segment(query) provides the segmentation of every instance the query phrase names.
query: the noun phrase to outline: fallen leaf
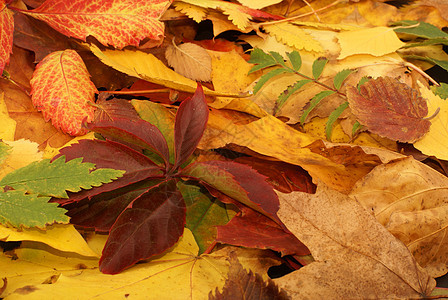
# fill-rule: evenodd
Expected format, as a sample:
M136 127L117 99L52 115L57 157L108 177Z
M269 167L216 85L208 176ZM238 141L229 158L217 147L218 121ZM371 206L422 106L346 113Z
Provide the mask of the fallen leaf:
M0 1L0 29L2 33L0 39L0 73L2 73L5 67L5 65L9 63L10 54L12 53L13 38L14 24L14 20L12 11L6 7L5 0Z
M393 161L387 164L379 166L356 184L349 196L358 201L382 224L393 234L408 246L419 264L427 270L432 276L437 277L441 276L448 272L446 261L448 257L448 240L446 236L448 225L448 198L446 194L448 187L448 179L433 169L409 157Z
M389 77L381 77L377 79L373 79L362 85L359 93L356 88L351 86L347 88L347 95L351 110L359 122L367 127L372 132L393 140L412 143L419 139L428 131L431 124L430 121L423 119L426 115L428 110L426 100L419 96L418 92L407 85Z
M315 299L394 298L416 298L430 294L436 285L435 281L416 263L408 249L371 216L358 202L319 183L317 191L314 195L298 192L287 194L279 194L281 205L279 213L280 217L292 233L308 247L316 261L296 271L274 281L294 299L310 298Z
M447 21L448 21L448 12L447 14L448 9L448 5L445 1L441 0L422 0L418 1L419 6L420 5L426 5L434 7L438 10L442 17Z
M3 140L10 140L10 141L14 140L14 138L16 127L16 121L9 117L9 116L7 108L4 97L4 93L0 93L0 139Z
M11 147L9 154L6 159L2 163L0 170L0 180L6 175L11 172L15 170L23 167L33 162L41 160L44 154L38 150L38 144L27 140L21 139L22 140L10 141L3 141Z
M35 9L30 11L21 11L25 14L45 22L58 31L67 36L77 38L85 41L87 36L94 36L98 41L104 45L111 45L118 48L122 48L128 45L138 46L139 42L146 37L157 40L163 35L164 29L164 24L158 20L171 3L171 0L154 0L142 2L138 0L109 1L105 2L100 0L90 1L92 0L47 0L42 5Z
M178 73L193 80L202 81L206 82L211 80L212 65L210 56L204 48L192 43L184 43L180 45L169 45L166 50L165 55L169 65Z
M90 80L90 76L82 60L75 50L55 51L46 57L37 65L30 82L32 87L31 93L34 106L42 112L46 121L52 120L52 124L57 128L71 135L84 135L88 130L82 127L83 121L92 122L94 115L95 107L89 104L89 102L94 102L94 94L98 91Z
M427 98L428 112L428 116L436 115L430 120L431 126L428 132L419 140L414 143L414 147L421 151L425 154L435 156L440 159L448 160L448 132L447 128L448 108L448 101L443 99L436 95L429 89L420 84L419 86L422 97Z

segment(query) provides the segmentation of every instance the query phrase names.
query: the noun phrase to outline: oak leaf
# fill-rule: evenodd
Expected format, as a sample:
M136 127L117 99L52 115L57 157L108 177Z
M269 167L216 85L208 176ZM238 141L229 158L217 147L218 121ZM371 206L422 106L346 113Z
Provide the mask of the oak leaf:
M1 34L0 39L0 73L2 73L5 67L9 62L10 55L12 52L13 39L14 25L14 20L13 15L11 10L6 7L5 0L0 0L0 30Z
M278 194L281 202L279 213L280 217L291 232L309 248L315 260L315 262L274 281L295 299L312 298L316 299L391 298L412 298L430 294L437 283L416 262L407 248L393 236L366 211L360 204L349 197L327 187L323 183L318 183L317 193L313 195L299 192L288 194Z
M83 61L74 49L54 52L45 57L36 67L31 80L31 89L32 100L35 107L42 112L46 121L52 120L52 124L57 128L71 135L82 135L88 131L82 127L83 120L90 122L93 120L95 108L88 102L94 102L94 95L98 90L90 80L90 76Z
M347 95L351 110L359 122L367 127L372 132L391 139L410 143L414 142L420 138L428 131L431 124L430 121L423 119L427 114L428 109L425 99L419 96L418 92L407 85L389 77L381 77L369 81L361 86L359 91L354 87L347 87Z
M178 46L174 44L167 47L165 55L169 65L178 73L193 80L202 81L211 81L211 73L212 69L211 58L205 49L193 43L185 43Z
M22 11L27 15L45 22L58 31L69 37L74 37L85 41L87 36L94 36L98 41L104 45L111 45L118 48L122 48L128 45L138 46L140 41L147 37L156 40L163 36L164 26L159 18L172 2L169 0L155 0L142 2L138 0L106 1L97 0L93 1L87 0L47 0L42 5L35 9L30 11Z

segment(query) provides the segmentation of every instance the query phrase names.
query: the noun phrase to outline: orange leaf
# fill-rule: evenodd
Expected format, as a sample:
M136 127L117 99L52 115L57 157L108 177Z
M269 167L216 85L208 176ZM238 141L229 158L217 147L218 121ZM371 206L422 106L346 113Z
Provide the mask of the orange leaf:
M128 45L138 46L140 41L147 38L158 40L164 34L164 24L158 20L171 3L171 0L150 0L146 1L136 0L106 1L108 0L48 0L39 7L31 11L24 11L24 13L45 22L58 31L67 36L77 38L85 41L87 36L94 36L98 41L104 45L111 45L118 48L122 48Z
M404 84L395 79L388 77L384 78L380 77L361 85L360 92L354 87L347 87L347 95L351 110L361 124L365 125L370 131L384 137L403 142L413 143L420 138L428 131L431 124L428 120L423 119L427 114L428 110L426 100L420 96L417 91Z
M94 94L98 91L90 80L90 76L84 63L75 50L66 50L64 51L56 51L46 56L37 66L30 81L32 89L31 91L33 104L38 110L42 112L46 121L52 118L52 124L57 128L71 135L81 135L86 133L86 129L81 126L84 119L90 122L93 120L95 108L87 103L94 100Z
M5 65L9 63L9 58L12 51L13 37L14 25L14 21L12 12L5 6L5 0L0 0L0 33L1 31L0 40L0 75L3 71Z

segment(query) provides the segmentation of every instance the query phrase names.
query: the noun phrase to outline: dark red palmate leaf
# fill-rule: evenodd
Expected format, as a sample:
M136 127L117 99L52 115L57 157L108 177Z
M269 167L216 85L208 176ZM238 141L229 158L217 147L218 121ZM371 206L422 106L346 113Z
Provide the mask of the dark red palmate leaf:
M112 121L110 120L104 120L87 125L87 128L104 136L105 138L126 143L146 149L157 154L162 158L166 165L168 165L169 157L169 150L165 138L158 128L150 123L140 119L117 118Z
M118 218L110 230L110 234L103 251L100 261L100 271L107 274L116 274L139 261L162 253L175 244L183 233L185 222L185 218L186 210L184 201L179 191L177 190L175 181L169 181L153 188L133 201L128 207Z
M174 132L175 138L175 163L173 168L174 170L180 166L189 158L196 148L204 132L208 119L209 112L202 87L199 83L195 93L192 98L190 98L182 102L177 112L175 120L175 128Z
M75 194L71 194L70 199L52 199L52 202L56 202L66 204L73 202L105 192L111 191L134 183L149 178L160 177L164 174L159 167L146 156L122 144L112 141L90 140L82 140L78 143L64 148L60 150L60 154L53 159L55 159L62 155L66 155L66 160L68 161L78 157L83 157L83 162L94 163L97 168L110 168L127 171L121 178L96 188L88 190L84 190Z

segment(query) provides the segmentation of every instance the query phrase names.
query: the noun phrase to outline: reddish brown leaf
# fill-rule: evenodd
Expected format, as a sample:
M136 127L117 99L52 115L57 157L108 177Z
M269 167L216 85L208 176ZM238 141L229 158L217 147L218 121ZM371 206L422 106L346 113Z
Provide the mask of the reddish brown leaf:
M372 132L388 138L402 142L407 142L412 143L419 139L428 131L431 124L428 120L424 120L428 112L426 100L419 96L418 92L407 85L389 77L380 77L361 85L360 92L354 87L347 87L347 95L351 110L360 123L364 125Z
M274 250L282 253L282 255L306 255L310 254L309 249L292 234L284 230L275 222L263 215L255 211L245 208L243 214L235 217L226 225L217 227L218 231L216 241L222 243L249 248L268 249Z
M163 35L164 29L163 23L159 21L160 17L167 8L171 4L171 0L153 0L149 1L131 0L112 1L96 0L47 0L39 7L31 11L23 12L35 18L44 21L52 27L63 34L70 37L74 37L85 41L87 36L94 36L98 41L104 45L111 45L118 48L122 48L128 45L138 46L140 41L146 38L154 39L158 40Z
M103 94L99 94L101 95L97 101L98 108L95 112L95 121L93 122L98 122L103 120L107 120L111 121L115 119L125 118L126 119L138 119L139 117L138 113L135 110L132 104L128 100L115 98L108 100L100 99Z
M82 60L75 50L56 51L49 55L37 65L30 82L32 88L31 93L34 106L42 112L46 121L52 120L54 126L71 135L81 135L87 132L82 126L83 121L91 122L93 120L95 108L88 103L94 101L94 94L98 91L90 80L90 76Z
M198 84L195 94L190 98L182 102L176 115L175 124L175 163L173 169L175 169L185 162L195 150L202 136L206 126L209 112L202 86Z
M185 204L180 193L176 188L176 182L170 181L150 190L134 200L122 214L118 218L111 229L109 237L103 250L102 256L100 260L100 269L103 273L110 274L115 274L143 259L147 259L155 255L162 253L167 249L175 244L183 233L185 222L185 217L186 211Z
M12 12L5 6L5 0L0 0L0 33L1 31L0 40L0 75L3 71L5 65L9 63L10 54L12 53L13 36L14 26L14 20Z

